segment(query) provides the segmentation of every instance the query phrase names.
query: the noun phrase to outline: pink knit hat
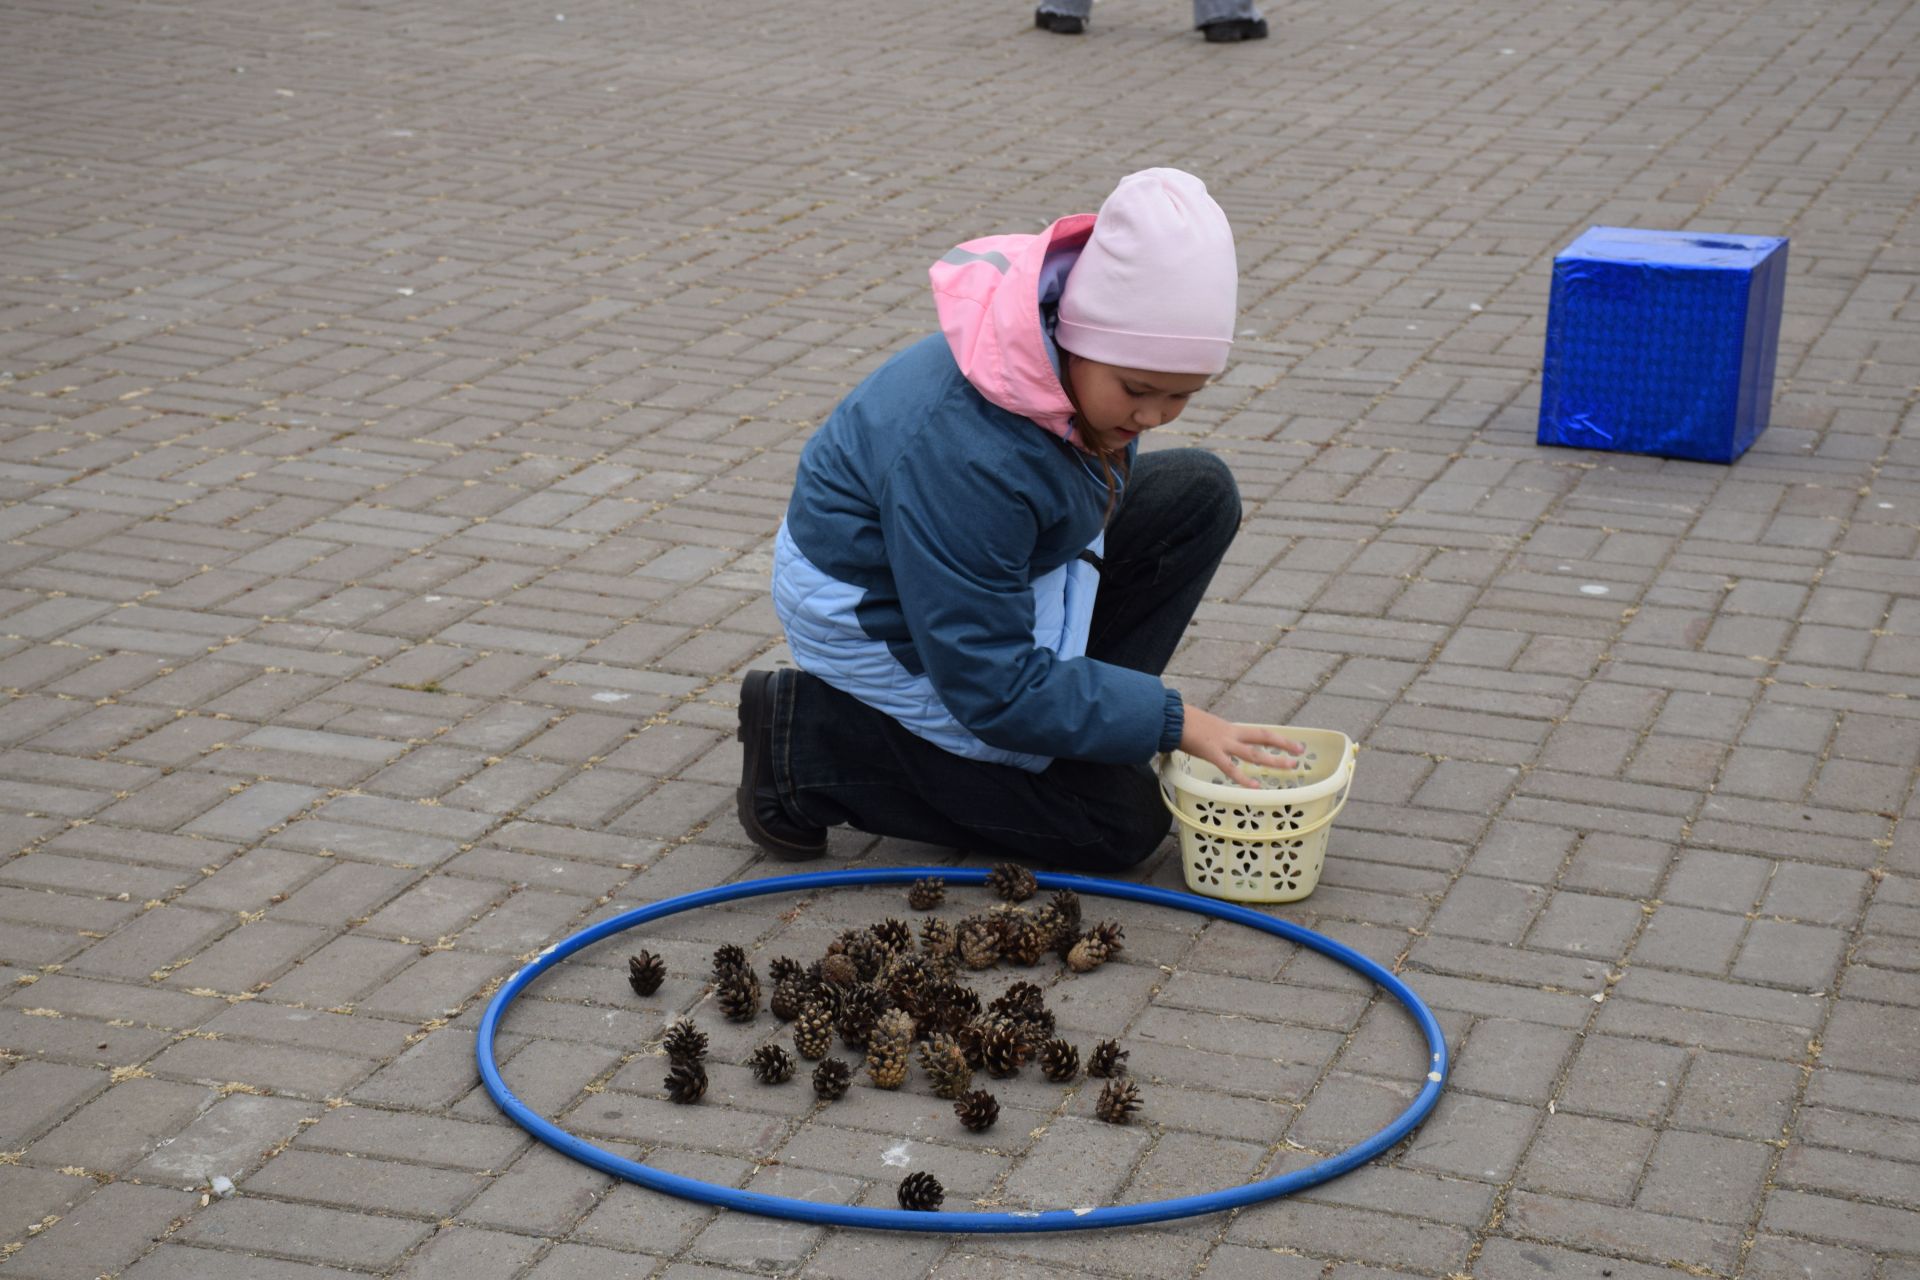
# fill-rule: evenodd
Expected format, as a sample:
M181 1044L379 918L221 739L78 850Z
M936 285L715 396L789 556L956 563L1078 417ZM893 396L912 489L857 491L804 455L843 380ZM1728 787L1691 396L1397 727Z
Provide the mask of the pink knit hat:
M1237 266L1232 234L1225 215L1198 178L1177 169L1154 167L1124 177L1100 208L1091 237L1068 275L1058 307L1057 344L1090 360L1147 371L1216 374L1225 369L1237 317Z

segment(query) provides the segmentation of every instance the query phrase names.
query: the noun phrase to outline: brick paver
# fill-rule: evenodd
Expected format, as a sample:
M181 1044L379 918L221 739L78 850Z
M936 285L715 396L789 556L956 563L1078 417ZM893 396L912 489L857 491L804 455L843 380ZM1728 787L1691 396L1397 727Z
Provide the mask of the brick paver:
M0 1260L29 1277L1045 1277L1719 1276L1890 1279L1920 1274L1920 702L1920 248L1920 4L1275 2L1266 44L1207 47L1172 3L1107 0L1084 39L1035 32L1023 4L506 3L78 5L12 5L0 81L0 1075ZM1201 172L1237 227L1244 313L1232 368L1152 443L1203 443L1233 464L1248 518L1171 671L1189 697L1240 718L1340 727L1366 748L1320 889L1281 913L1399 967L1435 1007L1456 1055L1448 1095L1422 1132L1367 1168L1293 1199L1153 1230L1074 1238L899 1237L788 1225L669 1200L564 1161L504 1122L476 1082L472 1029L497 982L545 944L618 909L769 871L731 818L740 673L785 657L764 585L798 447L842 393L932 323L924 266L957 240L1092 207L1121 173L1156 162ZM1363 1136L1404 1106L1424 1062L1410 1022L1349 973L1273 940L1173 912L1131 912L1123 961L1057 992L1071 1033L1124 1032L1148 1106L1124 1131L1091 1120L1091 1091L1008 1080L996 1130L967 1135L917 1085L819 1110L804 1089L763 1090L736 1064L771 1028L717 1025L712 1100L698 1113L662 1101L657 1043L668 1014L702 1006L708 953L720 940L796 954L899 908L890 893L852 891L665 920L650 937L671 971L656 1000L626 993L619 943L577 956L522 1002L500 1040L508 1078L529 1102L622 1153L689 1176L823 1201L887 1205L904 1168L934 1169L954 1208L1142 1201L1284 1172ZM1551 254L1592 222L1792 236L1773 427L1733 468L1537 448L1533 436ZM957 854L836 832L832 866L939 861ZM1172 841L1142 875L1180 883Z

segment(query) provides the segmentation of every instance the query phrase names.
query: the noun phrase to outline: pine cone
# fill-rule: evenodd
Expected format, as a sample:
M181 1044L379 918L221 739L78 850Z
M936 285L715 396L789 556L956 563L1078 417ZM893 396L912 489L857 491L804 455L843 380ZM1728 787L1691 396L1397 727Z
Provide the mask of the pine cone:
M661 1046L671 1060L683 1062L697 1062L705 1057L708 1047L707 1034L698 1030L690 1021L678 1020L668 1027Z
M1029 967L1038 963L1050 948L1050 934L1042 929L1036 920L1021 919L1009 922L1003 930L1002 950L1004 957L1013 963Z
M1018 1023L1003 1020L995 1023L988 1029L981 1043L982 1066L993 1078L1004 1078L1016 1074L1029 1056L1031 1047Z
M790 1080L795 1070L795 1063L785 1050L774 1044L767 1044L756 1050L750 1057L747 1064L762 1084L780 1084Z
M826 1101L834 1101L844 1096L848 1089L852 1078L851 1068L842 1060L829 1057L819 1062L812 1076L813 1088L817 1096Z
M734 972L720 982L715 996L722 1014L730 1021L742 1023L753 1022L760 1008L762 996L760 981L750 969L743 968Z
M630 957L628 979L632 990L639 996L651 996L660 988L665 975L664 963L661 958L646 950Z
M836 1023L845 1004L847 989L835 986L829 983L822 983L814 986L809 995L808 1003L822 1006L827 1011L831 1022Z
M983 1065L983 1046L992 1021L983 1017L976 1017L960 1026L954 1033L953 1038L971 1067L978 1069Z
M974 1070L955 1040L946 1034L937 1033L919 1046L919 1059L935 1096L943 1099L952 1100L960 1098L970 1087Z
M1030 1044L1039 1044L1055 1037L1057 1030L1057 1019L1051 1011L1043 1009L1026 1017L1021 1024Z
M944 899L945 883L943 879L938 877L917 879L910 887L907 897L907 903L910 909L916 912L924 912L929 911L941 904Z
M1007 929L1017 921L1034 919L1033 913L1026 907L1014 902L997 902L990 905L987 914L1004 935Z
M836 1026L843 1043L850 1048L863 1050L868 1046L876 1022L881 1014L887 1011L887 998L879 988L864 983L847 990Z
M796 1052L803 1058L814 1061L822 1058L831 1050L834 1026L834 1017L825 1005L811 1002L793 1022L793 1039Z
M1069 924L1066 919L1050 904L1041 908L1035 917L1035 923L1043 938L1045 950L1055 951L1063 960L1067 951L1078 938L1077 927Z
M874 1085L879 1088L891 1090L900 1088L906 1079L915 1021L911 1014L895 1009L878 1018L870 1041L866 1061L866 1069Z
M877 979L890 954L890 949L868 933L862 933L849 941L843 955L854 964L860 982L871 982Z
M777 982L769 1002L769 1007L774 1016L782 1021L793 1021L810 1000L812 995L810 987L803 979L789 978Z
M1074 890L1062 889L1054 893L1049 901L1048 906L1077 933L1080 927L1082 918L1082 905L1078 894Z
M1041 1048L1038 1061L1043 1074L1051 1081L1058 1083L1070 1083L1078 1074L1080 1062L1078 1050L1066 1040L1057 1038L1046 1041Z
M736 944L723 944L713 953L712 964L712 976L716 982L724 981L732 973L749 968L745 950Z
M803 981L806 977L806 969L795 960L786 956L779 956L770 961L768 972L770 982L777 987L780 983L788 981Z
M1126 1061L1130 1052L1120 1049L1116 1041L1104 1040L1096 1043L1087 1058L1086 1073L1091 1078L1113 1078L1126 1074Z
M901 1000L901 992L915 992L924 993L933 983L932 969L925 960L915 952L908 951L894 954L881 978L881 982L896 1000Z
M922 951L931 961L938 962L949 959L954 955L956 947L956 936L953 926L944 920L929 915L922 923L920 941Z
M1081 937L1070 949L1066 957L1068 967L1078 974L1090 972L1106 962L1110 953L1109 948L1096 933L1090 932Z
M982 1004L978 993L970 987L956 982L941 982L930 993L933 1021L936 1029L953 1034L982 1012Z
M1000 897L1010 902L1021 902L1033 896L1038 890L1037 881L1031 872L1017 863L998 863L986 876L986 885Z
M870 935L875 943L891 953L910 952L914 949L914 936L911 926L896 918L888 918L870 928Z
M1045 1010L1045 990L1035 983L1027 981L1014 981L987 1006L988 1011L998 1016L1021 1019L1029 1014Z
M1100 940L1110 954L1117 954L1123 950L1123 928L1118 922L1109 920L1097 924L1090 932Z
M682 1060L675 1059L671 1064L664 1082L667 1095L671 1101L681 1104L697 1103L706 1093L708 1086L708 1077L704 1066L698 1059Z
M991 1127L999 1117L999 1105L993 1095L985 1090L972 1090L954 1102L954 1110L962 1125L970 1131L979 1132Z
M991 918L984 916L969 916L961 922L957 935L957 952L962 962L969 968L979 970L993 967L999 960L1001 945L1001 930Z
M1119 1079L1111 1081L1104 1087L1095 1104L1096 1115L1102 1120L1114 1124L1126 1124L1141 1105L1138 1087L1129 1080Z
M858 969L854 962L845 954L829 954L822 962L821 976L826 983L838 987L850 987L859 980Z
M988 1014L1022 1029L1029 1044L1036 1045L1053 1037L1056 1025L1055 1015L1045 1007L1043 991L1033 983L1018 982L1012 985L988 1007Z
M900 1183L897 1194L899 1203L904 1210L933 1212L939 1209L944 1199L944 1189L937 1179L930 1173L919 1171L907 1175Z

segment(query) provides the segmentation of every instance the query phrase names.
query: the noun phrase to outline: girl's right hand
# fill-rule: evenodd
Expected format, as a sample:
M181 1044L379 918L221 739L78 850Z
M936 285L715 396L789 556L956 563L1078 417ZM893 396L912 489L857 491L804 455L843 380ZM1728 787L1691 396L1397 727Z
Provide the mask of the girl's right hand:
M1234 723L1199 708L1187 705L1184 710L1184 723L1179 749L1220 769L1231 781L1243 787L1259 788L1260 784L1240 769L1240 762L1251 761L1270 768L1288 769L1296 767L1298 757L1306 751L1305 746L1268 728Z

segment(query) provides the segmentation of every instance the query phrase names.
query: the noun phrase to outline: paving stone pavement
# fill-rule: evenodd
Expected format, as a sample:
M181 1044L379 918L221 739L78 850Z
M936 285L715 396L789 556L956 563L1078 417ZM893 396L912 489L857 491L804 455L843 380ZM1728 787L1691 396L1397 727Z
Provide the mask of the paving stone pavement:
M1207 47L1173 1L1105 0L1084 39L1036 33L1024 3L732 3L17 0L0 11L0 500L0 966L0 1275L28 1278L799 1277L1722 1277L1911 1280L1920 1275L1920 568L1920 94L1920 8L1912 0L1274 3L1264 45ZM842 392L931 325L924 267L955 241L1093 207L1121 173L1156 162L1202 173L1238 228L1245 317L1232 368L1153 444L1202 443L1232 462L1249 516L1173 670L1189 698L1239 718L1339 727L1365 746L1321 888L1280 913L1397 966L1441 1014L1456 1070L1430 1122L1375 1165L1294 1199L1144 1230L1065 1237L896 1237L721 1214L610 1181L530 1143L478 1089L471 1044L485 999L525 957L590 920L713 882L767 873L731 817L738 677L783 657L764 585L797 449ZM904 908L877 889L711 910L649 932L673 972L655 1000L625 991L622 940L572 959L521 1003L501 1040L508 1082L577 1130L678 1173L828 1201L889 1204L904 1161L946 1181L952 1206L1146 1200L1282 1172L1355 1140L1404 1106L1422 1059L1410 1021L1330 962L1199 916L1128 908L1125 961L1055 991L1073 1033L1124 1032L1148 1107L1132 1129L1090 1124L1090 1092L1011 1080L996 1130L967 1135L917 1086L820 1109L733 1066L774 1027L719 1024L702 977L721 940L777 955ZM1533 436L1551 254L1592 222L1792 236L1774 426L1732 468L1537 448ZM695 1114L662 1102L659 1032L685 1008L715 1029L715 1096ZM833 866L956 861L959 853L837 834ZM1180 883L1171 841L1147 876Z

